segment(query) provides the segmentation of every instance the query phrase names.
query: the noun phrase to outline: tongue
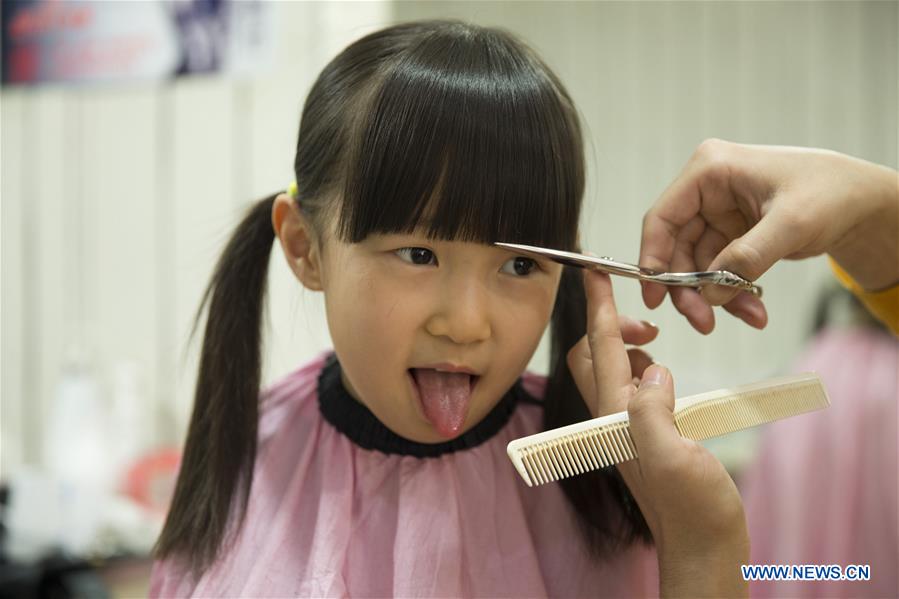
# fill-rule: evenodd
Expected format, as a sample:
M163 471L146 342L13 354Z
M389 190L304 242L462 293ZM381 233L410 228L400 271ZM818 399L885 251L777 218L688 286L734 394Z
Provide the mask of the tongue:
M448 438L457 436L463 424L466 414L471 395L471 376L463 373L455 373L441 372L431 369L413 369L413 374L418 387L425 414L432 424L440 434Z

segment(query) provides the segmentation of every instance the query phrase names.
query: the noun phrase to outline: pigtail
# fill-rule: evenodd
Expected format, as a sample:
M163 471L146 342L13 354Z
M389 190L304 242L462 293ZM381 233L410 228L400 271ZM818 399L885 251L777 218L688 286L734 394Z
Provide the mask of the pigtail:
M605 557L639 539L647 544L653 539L643 516L615 466L559 481L574 510L589 549L596 558ZM586 333L586 317L587 301L580 270L564 266L552 316L550 368L545 395L544 431L589 419L591 415L582 398L567 364L567 353Z
M154 558L160 559L177 554L185 558L191 570L198 575L215 560L222 543L232 506L237 505L239 512L233 532L239 530L246 512L256 453L259 387L261 375L261 325L269 261L274 235L271 217L275 194L256 203L241 221L217 263L194 320L194 331L208 301L209 311L202 347L193 408L179 473L167 519L154 548Z

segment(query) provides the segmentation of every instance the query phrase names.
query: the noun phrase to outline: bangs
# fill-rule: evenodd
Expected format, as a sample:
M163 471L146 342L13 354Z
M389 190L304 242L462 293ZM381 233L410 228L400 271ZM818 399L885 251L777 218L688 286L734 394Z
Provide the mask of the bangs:
M357 120L359 135L349 148L343 201L338 215L337 233L344 241L355 243L374 233L382 234L423 232L428 238L486 243L505 241L574 250L584 184L583 145L576 112L564 88L534 52L501 30L459 26L437 30L399 53L383 71Z

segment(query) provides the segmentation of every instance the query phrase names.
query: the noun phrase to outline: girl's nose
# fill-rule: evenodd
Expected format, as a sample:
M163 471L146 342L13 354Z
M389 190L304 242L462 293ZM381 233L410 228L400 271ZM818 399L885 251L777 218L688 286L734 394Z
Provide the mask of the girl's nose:
M488 339L492 333L489 316L489 294L482 282L464 277L457 277L456 280L445 286L440 291L441 295L435 303L435 309L427 324L427 329L431 335L447 337L457 344L469 344Z

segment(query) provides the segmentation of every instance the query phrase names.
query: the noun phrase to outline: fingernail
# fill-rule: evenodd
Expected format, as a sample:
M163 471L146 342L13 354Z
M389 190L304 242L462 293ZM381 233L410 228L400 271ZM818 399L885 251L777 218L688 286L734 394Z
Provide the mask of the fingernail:
M655 385L663 385L668 376L666 367L656 364L652 364L644 371L640 386Z
M657 324L653 322L645 320L641 320L642 323L652 328L658 329L659 328Z

